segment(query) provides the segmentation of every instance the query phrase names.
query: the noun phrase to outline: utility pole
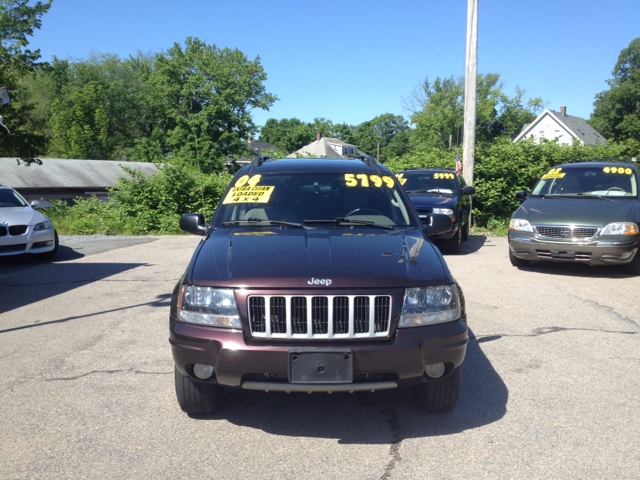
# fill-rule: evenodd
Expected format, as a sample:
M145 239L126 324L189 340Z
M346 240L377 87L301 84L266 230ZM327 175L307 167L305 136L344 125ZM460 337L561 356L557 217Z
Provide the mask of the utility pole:
M463 177L467 185L472 185L474 178L475 136L476 111L477 91L477 48L478 4L479 0L468 0L467 25L466 64L465 87L464 120L463 143Z

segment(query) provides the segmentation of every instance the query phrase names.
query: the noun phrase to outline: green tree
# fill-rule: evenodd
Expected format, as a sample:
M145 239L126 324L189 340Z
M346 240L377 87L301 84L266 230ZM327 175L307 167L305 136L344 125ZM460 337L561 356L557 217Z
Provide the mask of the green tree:
M358 146L358 149L377 159L379 151L379 160L384 163L389 157L401 155L409 150L409 129L408 122L401 116L388 113L380 115L369 121L364 122L355 128L352 142Z
M51 124L54 134L50 148L51 155L63 158L88 159L105 159L109 158L108 134L109 122L107 98L101 85L94 81L90 81L79 89L73 90L65 102L57 98L51 104L52 116Z
M288 153L292 153L297 150L308 144L316 138L311 126L296 118L277 120L271 117L260 130L259 141L265 141Z
M7 87L13 102L0 108L0 113L12 134L0 129L0 156L14 156L23 160L28 164L32 162L39 162L35 157L43 151L46 143L46 137L35 128L32 120L33 106L29 101L22 81L23 77L41 67L38 61L40 57L39 50L32 51L28 49L28 36L32 35L34 30L41 27L41 16L48 11L52 0L46 3L38 2L30 6L28 0L0 0L0 70L0 87Z
M597 94L594 104L595 108L588 122L607 139L621 140L628 139L640 140L640 36L631 42L628 47L622 50L612 73L613 78L607 81L610 89Z
M258 56L251 62L240 50L220 49L213 45L208 45L197 38L187 37L184 47L176 43L167 52L156 55L152 79L156 93L161 99L158 128L166 132L166 145L170 155L186 159L194 163L198 160L204 171L208 173L222 170L228 157L239 157L246 153L245 138L257 130L250 112L256 108L267 110L277 100L277 96L267 93L263 83L267 78Z
M438 76L433 83L426 79L421 87L414 91L410 99L405 99L405 108L412 112L411 121L417 126L412 133L412 144L430 148L440 148L459 147L462 143L464 111L464 78L455 79L451 77L442 79ZM476 128L476 138L478 142L487 141L502 135L512 136L520 130L524 124L533 120L544 105L540 98L531 99L524 105L525 91L516 86L516 96L510 97L503 92L504 84L500 80L500 74L478 74L477 85Z

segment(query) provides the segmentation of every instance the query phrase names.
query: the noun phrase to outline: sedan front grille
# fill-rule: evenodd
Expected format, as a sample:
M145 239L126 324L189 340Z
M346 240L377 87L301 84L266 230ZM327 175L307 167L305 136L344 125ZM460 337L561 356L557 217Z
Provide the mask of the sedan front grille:
M384 337L389 333L391 312L391 298L387 296L301 296L288 295L273 296L250 296L248 300L248 308L251 333L254 337L275 338L339 338Z
M14 226L9 226L9 231L10 235L14 236L15 235L21 235L26 233L29 226L25 225L12 225Z
M540 237L572 241L579 239L587 239L591 238L597 234L600 228L596 227L587 227L565 226L542 226L538 225L534 227L536 232Z

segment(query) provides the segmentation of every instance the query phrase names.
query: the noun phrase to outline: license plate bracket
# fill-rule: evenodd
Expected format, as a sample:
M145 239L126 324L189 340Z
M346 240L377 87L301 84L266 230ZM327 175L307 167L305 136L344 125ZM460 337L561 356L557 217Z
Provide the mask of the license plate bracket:
M341 383L353 383L353 351L349 349L302 349L291 349L289 352L289 367L288 375L290 383L314 384Z
M574 251L565 251L551 250L550 252L552 257L557 258L567 258L574 259L575 257L576 252Z

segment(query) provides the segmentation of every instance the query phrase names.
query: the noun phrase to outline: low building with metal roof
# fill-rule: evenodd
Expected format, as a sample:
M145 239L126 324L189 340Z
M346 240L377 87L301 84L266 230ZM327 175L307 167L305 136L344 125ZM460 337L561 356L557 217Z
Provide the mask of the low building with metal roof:
M94 196L104 201L108 201L109 189L114 187L120 178L129 176L122 167L126 167L141 171L147 177L160 172L157 166L152 163L103 160L88 160L41 158L42 165L19 163L17 158L0 158L0 184L12 187L30 201L35 199L56 200L65 200L71 204L76 197L88 198Z

